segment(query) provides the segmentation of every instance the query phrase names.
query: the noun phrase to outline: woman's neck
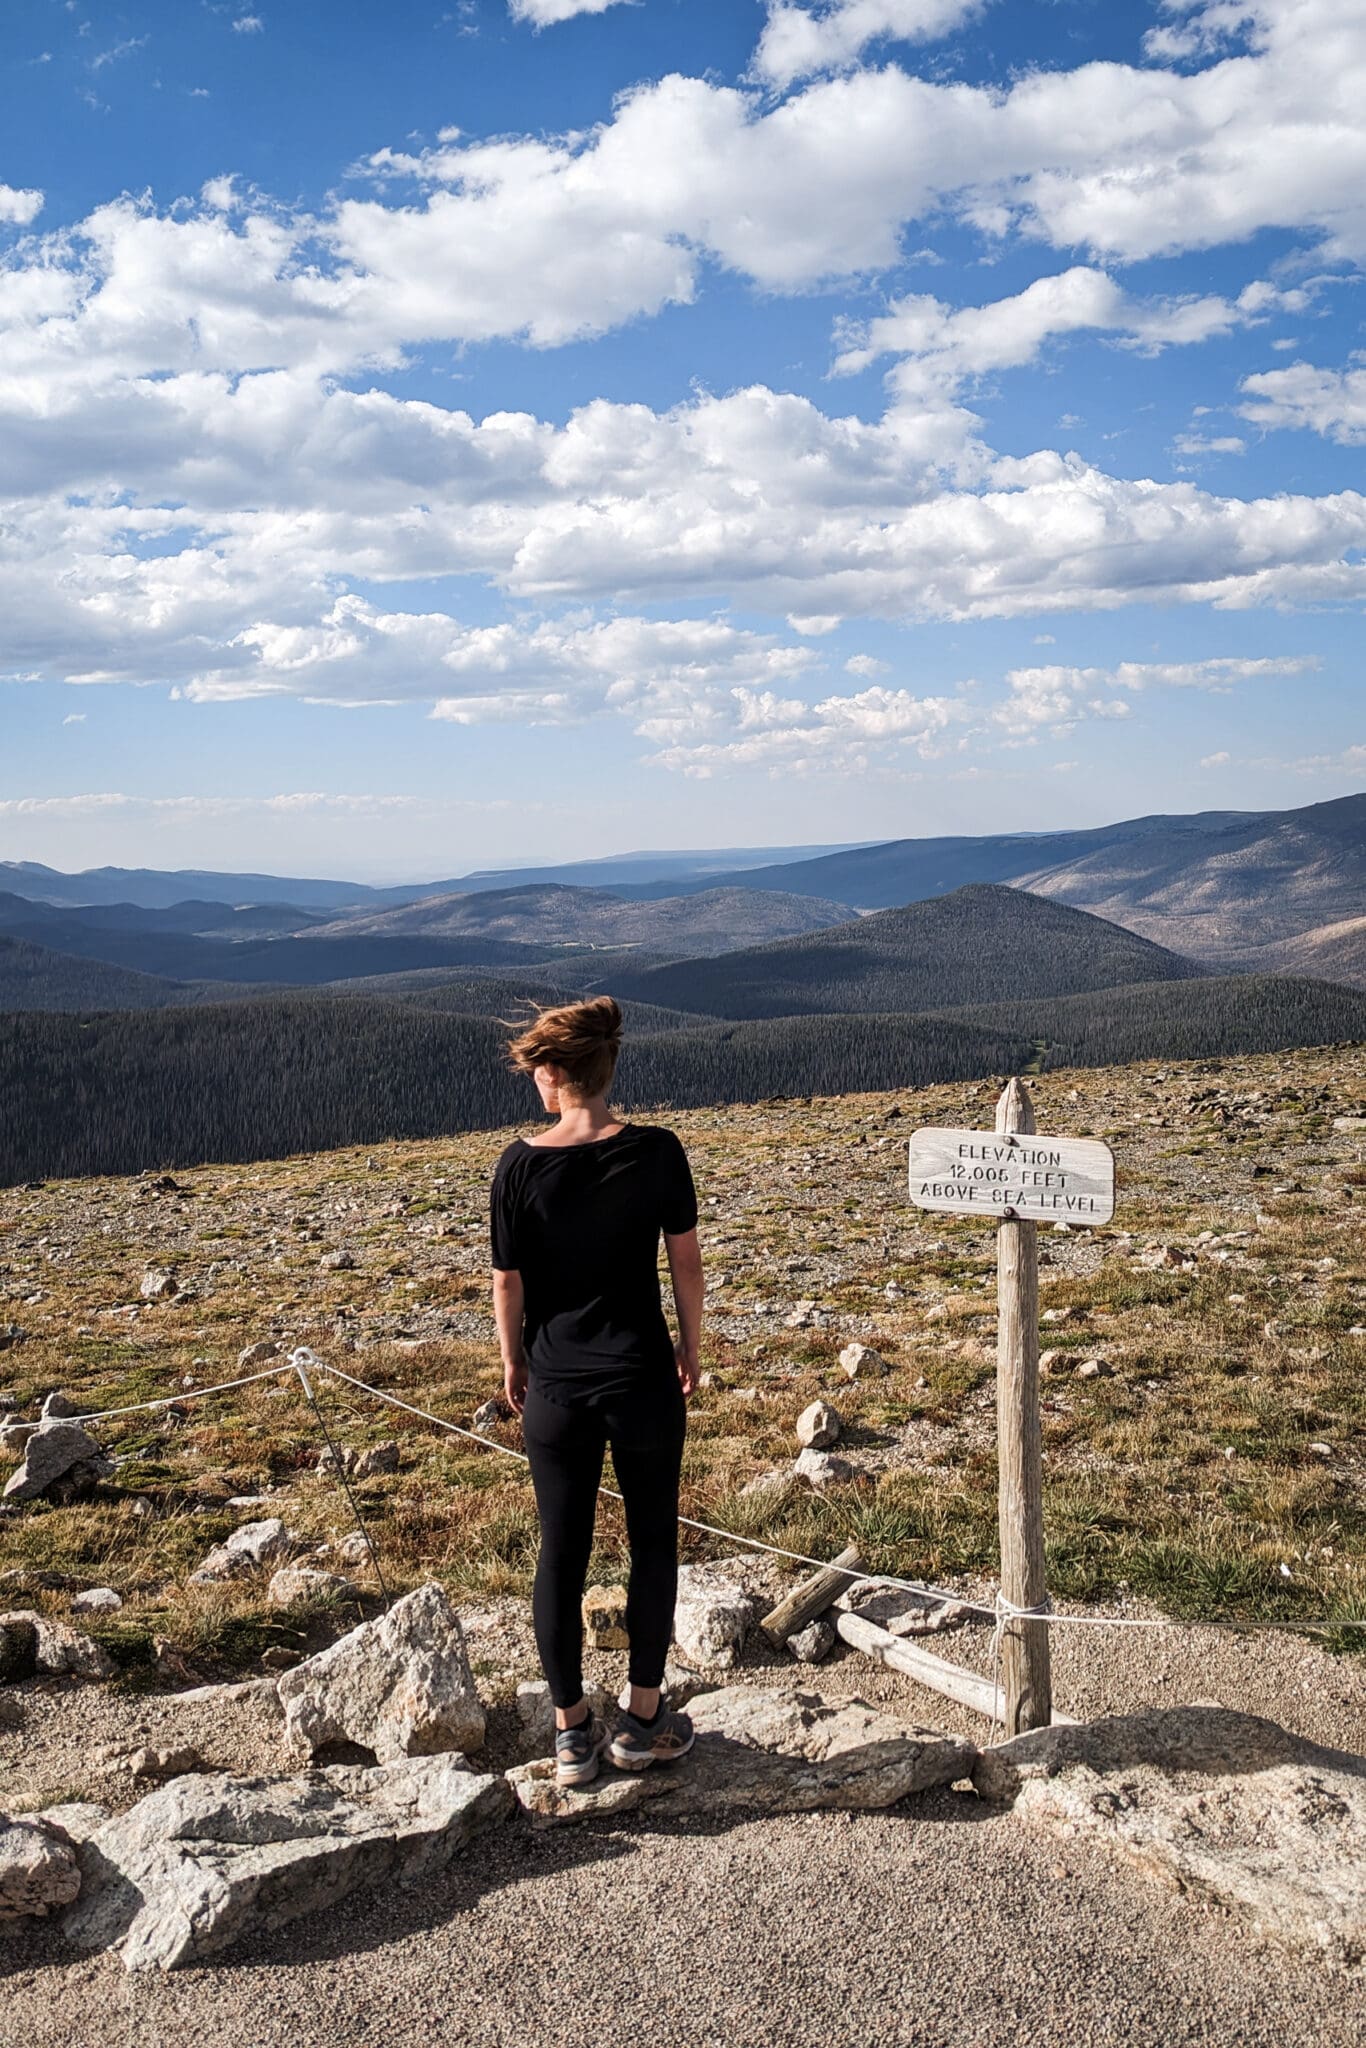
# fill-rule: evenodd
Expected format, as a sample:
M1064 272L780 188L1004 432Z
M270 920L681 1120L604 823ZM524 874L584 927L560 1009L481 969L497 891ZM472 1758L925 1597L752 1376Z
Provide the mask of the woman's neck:
M614 1116L605 1096L598 1096L581 1102L561 1103L558 1121L553 1130L554 1137L567 1142L586 1142L617 1126L620 1120Z

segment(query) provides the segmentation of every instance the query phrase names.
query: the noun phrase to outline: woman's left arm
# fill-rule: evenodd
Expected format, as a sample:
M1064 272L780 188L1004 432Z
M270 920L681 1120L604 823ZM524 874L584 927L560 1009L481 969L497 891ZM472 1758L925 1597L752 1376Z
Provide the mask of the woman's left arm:
M525 1298L520 1271L495 1268L493 1276L494 1309L504 1371L505 1394L517 1415L523 1412L527 1386L527 1370L524 1343Z
M677 1315L679 1334L676 1350L679 1377L686 1398L696 1390L699 1375L700 1343L704 1295L703 1265L697 1230L693 1229L676 1235L665 1234L665 1243Z

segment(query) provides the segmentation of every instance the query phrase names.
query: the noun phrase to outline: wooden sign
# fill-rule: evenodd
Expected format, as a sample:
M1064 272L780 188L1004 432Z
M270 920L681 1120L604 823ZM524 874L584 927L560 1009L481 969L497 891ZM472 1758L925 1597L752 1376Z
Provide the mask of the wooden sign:
M1065 1222L1082 1225L1102 1225L1113 1217L1115 1202L1114 1158L1106 1144L1093 1140L945 1128L922 1128L910 1137L909 1188L911 1200L920 1208L999 1221Z

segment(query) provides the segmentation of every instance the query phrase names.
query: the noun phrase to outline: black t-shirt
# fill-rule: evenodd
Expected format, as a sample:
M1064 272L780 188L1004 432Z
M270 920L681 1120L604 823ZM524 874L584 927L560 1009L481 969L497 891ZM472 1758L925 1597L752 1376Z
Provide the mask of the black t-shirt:
M525 1297L525 1342L529 1371L543 1393L565 1400L577 1392L625 1392L661 1371L674 1372L673 1346L662 1308L658 1271L659 1234L679 1235L696 1227L698 1210L688 1159L678 1136L662 1128L628 1125L607 1140L570 1146L534 1146L517 1139L500 1157L490 1193L493 1266L521 1273Z

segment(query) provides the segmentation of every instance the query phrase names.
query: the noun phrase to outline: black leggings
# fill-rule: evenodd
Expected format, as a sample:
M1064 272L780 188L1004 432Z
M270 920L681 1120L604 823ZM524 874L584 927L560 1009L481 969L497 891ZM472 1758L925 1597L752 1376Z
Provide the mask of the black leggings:
M605 1450L610 1442L618 1486L624 1501L631 1560L626 1616L630 1683L644 1688L661 1685L672 1631L677 1584L677 1519L680 1470L687 1412L678 1380L672 1373L627 1396L588 1397L569 1405L550 1400L530 1385L522 1421L543 1539L533 1588L533 1616L538 1650L555 1707L572 1708L582 1697L582 1606Z

